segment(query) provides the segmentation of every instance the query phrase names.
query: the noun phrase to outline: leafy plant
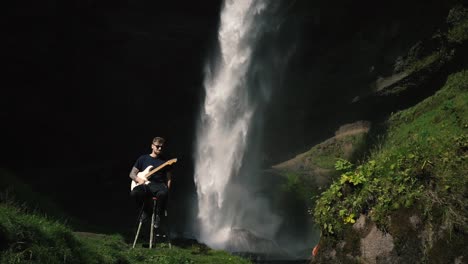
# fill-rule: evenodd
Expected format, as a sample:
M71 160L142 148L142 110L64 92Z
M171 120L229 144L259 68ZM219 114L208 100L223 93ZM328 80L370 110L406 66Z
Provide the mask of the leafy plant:
M342 159L337 159L337 160L334 167L337 171L348 172L355 166L350 162L346 160Z

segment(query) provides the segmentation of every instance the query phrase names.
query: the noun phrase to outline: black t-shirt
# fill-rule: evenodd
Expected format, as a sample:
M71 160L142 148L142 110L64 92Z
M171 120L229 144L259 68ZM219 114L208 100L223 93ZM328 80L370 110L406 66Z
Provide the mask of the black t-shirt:
M137 160L134 165L135 169L136 167L140 172L144 170L149 166L153 166L150 171L153 170L167 161L167 160L162 157L154 158L149 155L151 154L147 154L140 156ZM169 170L171 166L166 166L157 172L153 174L149 177L150 182L161 183L166 183L167 181L167 173Z

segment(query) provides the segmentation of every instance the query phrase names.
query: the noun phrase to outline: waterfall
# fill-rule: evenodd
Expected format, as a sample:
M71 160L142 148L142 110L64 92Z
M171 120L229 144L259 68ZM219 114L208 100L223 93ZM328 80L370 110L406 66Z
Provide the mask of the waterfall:
M263 1L244 0L228 1L224 3L218 37L220 50L217 67L208 69L205 79L205 87L206 95L197 133L197 143L195 157L195 183L197 188L198 202L198 213L200 240L215 248L222 248L229 239L233 224L234 206L230 205L233 201L226 199L226 192L231 179L238 176L246 148L246 144L250 126L255 112L255 106L249 97L246 80L255 38L251 36L253 27L253 18L265 8Z

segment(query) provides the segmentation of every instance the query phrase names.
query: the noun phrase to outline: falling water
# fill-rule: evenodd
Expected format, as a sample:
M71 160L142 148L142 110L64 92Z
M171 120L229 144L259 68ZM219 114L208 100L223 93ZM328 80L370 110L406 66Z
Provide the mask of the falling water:
M221 22L218 37L220 49L219 62L215 69L208 69L205 85L206 95L197 136L197 148L195 168L195 182L197 187L200 230L200 240L215 248L222 248L229 239L233 222L229 211L235 210L227 204L231 202L226 200L226 190L231 179L238 175L245 149L250 126L255 109L248 97L246 78L254 43L251 34L253 17L265 8L261 1L245 0L238 0L234 1L225 1L221 16Z

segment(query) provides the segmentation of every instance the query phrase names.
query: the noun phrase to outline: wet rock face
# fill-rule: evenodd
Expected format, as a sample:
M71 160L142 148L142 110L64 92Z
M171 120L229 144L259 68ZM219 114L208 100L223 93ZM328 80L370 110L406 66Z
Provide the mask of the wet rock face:
M353 226L354 229L359 231L365 236L361 237L360 244L361 257L363 261L370 264L385 263L391 263L391 259L393 250L395 246L393 237L389 234L386 234L377 228L377 227L374 223L370 221L366 221L366 215L361 215L357 222Z
M338 130L335 132L335 136L338 137L343 137L347 135L352 135L362 133L367 133L369 130L371 126L371 122L363 120L361 120L356 122L347 124L340 126Z
M378 227L367 215L361 214L355 223L337 237L322 237L320 241L320 248L316 257L310 263L355 263L378 264L405 263L420 263L423 261L428 261L428 263L465 263L467 257L464 242L468 237L460 231L454 230L451 235L442 226L435 226L423 219L416 209L401 209L389 216L389 226L384 230Z

